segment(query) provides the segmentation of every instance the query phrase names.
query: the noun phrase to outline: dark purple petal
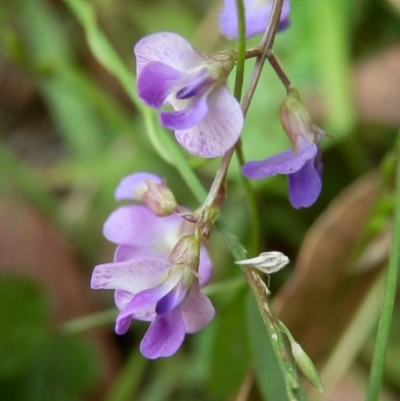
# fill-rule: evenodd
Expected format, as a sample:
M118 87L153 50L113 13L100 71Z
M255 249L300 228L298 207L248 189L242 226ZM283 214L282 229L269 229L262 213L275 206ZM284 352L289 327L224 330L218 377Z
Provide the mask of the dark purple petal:
M157 317L150 326L141 343L140 346L141 353L148 359L156 359L160 357L168 357L176 353L184 341L185 335L185 324L182 317L180 309L178 308L167 314Z
M184 319L187 334L197 332L201 330L210 323L213 318L215 314L215 310L211 302L205 295L200 292L199 285L196 281L192 287L185 300L185 301L181 307L183 319Z
M246 37L249 38L263 33L265 30L271 16L272 6L272 1L266 1L262 2L258 0L244 0L246 20ZM220 17L220 25L221 31L227 38L238 39L238 18L235 0L224 0L224 8ZM289 26L290 8L290 4L288 0L285 0L283 5L279 30L283 30Z
M128 316L123 319L117 320L116 322L115 331L118 335L122 335L125 334L128 330L130 326L132 320L132 316Z
M158 302L155 310L158 315L163 315L171 311L179 306L183 301L185 299L188 288L182 279L173 289L162 298Z
M172 266L171 262L163 259L153 258L145 258L130 260L125 262L104 264L95 267L92 275L91 286L94 289L110 289L123 290L135 294L145 289L157 286L165 280L168 275L168 271Z
M315 203L320 194L322 187L322 182L321 177L314 164L314 160L310 160L297 172L288 176L289 180L289 198L291 203L294 208L299 209L303 207L308 207Z
M130 245L131 257L155 256L153 257L167 257L175 244L179 238L179 231L183 221L182 217L176 214L161 218L155 215L148 207L141 205L122 206L112 213L104 225L103 234L110 241L122 245Z
M140 40L133 49L137 59L137 76L140 77L142 70L148 63L155 62L159 62L167 65L179 71L186 71L195 67L205 60L205 57L198 52L183 38L176 34L166 32L164 33L157 33L146 37Z
M203 95L196 99L186 101L187 107L181 110L173 112L160 112L160 120L163 126L168 129L177 130L182 130L190 128L200 123L204 119L208 112L207 95Z
M243 114L239 104L229 91L225 86L218 86L211 91L207 98L208 107L209 111L203 120L197 125L185 130L177 130L175 134L177 141L186 149L191 153L206 158L212 158L221 156L236 143L240 135L243 125Z
M176 94L176 98L181 100L188 99L195 96L200 96L206 93L213 81L209 74L208 70L205 67L191 77L184 87L179 90Z
M138 93L140 98L149 106L158 109L164 104L166 99L173 89L185 75L185 73L178 71L167 65L159 62L151 62L144 67L138 79Z
M139 320L153 320L155 317L155 309L158 302L178 284L182 276L182 272L176 269L171 269L170 273L166 279L160 285L138 292L120 313L117 319L117 322L126 318L124 317L130 316Z
M308 161L313 159L317 153L317 146L314 144L307 144L309 145L304 145L297 156L294 155L294 151L290 150L280 154L271 157L263 161L256 161L247 163L244 165L242 170L245 177L251 179L258 180L279 174L292 174L300 170Z
M116 200L120 201L127 200L141 200L142 195L147 189L147 182L152 182L157 184L161 184L164 182L161 178L156 175L148 173L136 173L126 177L122 179L116 190L115 195Z

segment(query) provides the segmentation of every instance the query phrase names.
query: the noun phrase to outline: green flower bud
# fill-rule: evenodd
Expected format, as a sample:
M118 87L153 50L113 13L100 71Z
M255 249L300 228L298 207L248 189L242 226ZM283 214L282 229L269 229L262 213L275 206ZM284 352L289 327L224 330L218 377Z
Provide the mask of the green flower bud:
M148 190L143 193L142 200L157 216L169 216L174 212L177 207L177 203L175 198L171 190L164 184L159 184L149 181L147 183Z
M313 363L309 357L298 343L294 341L291 341L291 346L292 354L296 362L303 374L304 374L314 387L316 387L320 393L324 392L321 380L317 371Z
M170 255L169 260L173 263L177 265L183 265L189 269L198 277L198 270L200 258L200 242L196 235L192 234L182 237L175 246Z
M301 100L299 92L294 88L290 88L288 92L287 96L280 109L280 116L283 128L291 140L296 155L299 151L303 140L306 140L310 143L314 143L318 144L322 139L325 133L314 124L308 111Z

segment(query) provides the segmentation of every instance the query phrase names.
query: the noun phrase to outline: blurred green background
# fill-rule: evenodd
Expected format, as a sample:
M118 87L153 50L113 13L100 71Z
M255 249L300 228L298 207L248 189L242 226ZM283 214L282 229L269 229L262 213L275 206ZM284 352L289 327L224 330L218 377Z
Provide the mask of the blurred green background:
M193 208L200 206L175 167L166 145L173 134L160 130L155 114L137 102L133 45L142 37L158 31L175 31L190 40L201 52L213 53L237 45L220 37L218 26L219 1L203 0L0 0L0 399L9 401L103 400L107 401L286 400L276 362L252 299L220 233L214 232L208 245L216 268L209 293L218 313L213 323L200 334L188 336L180 352L170 359L148 362L137 350L147 325L137 321L126 336L118 337L112 333L116 314L111 291L92 291L89 284L93 265L111 261L114 247L102 237L102 223L117 205L112 194L121 178L136 171L148 171L165 177L180 203ZM311 400L364 400L382 291L382 272L389 256L393 205L394 145L400 126L400 0L292 0L291 28L277 36L275 50L292 82L299 89L316 123L332 136L324 139L324 188L320 199L311 209L296 211L288 203L286 178L282 176L254 183L262 231L261 251L278 250L287 254L293 263L271 279L271 301L276 312L319 367L326 390L321 396L307 387ZM279 106L284 100L285 90L267 64L250 109L242 138L246 160L260 160L291 147L279 121ZM228 197L221 211L233 230L247 246L251 241L248 206L236 159L230 168ZM400 400L400 309L397 305L384 378L385 387L382 400ZM207 190L218 166L218 160L204 162L181 151ZM246 61L246 79L248 83L254 61ZM250 40L248 46L257 45L257 39Z

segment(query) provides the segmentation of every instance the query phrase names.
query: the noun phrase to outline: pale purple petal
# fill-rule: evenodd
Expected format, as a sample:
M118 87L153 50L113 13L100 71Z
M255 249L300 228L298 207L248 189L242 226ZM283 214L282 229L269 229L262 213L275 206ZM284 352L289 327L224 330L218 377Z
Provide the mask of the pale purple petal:
M182 217L176 214L161 218L155 215L148 207L141 205L131 205L121 207L112 213L106 222L103 230L104 236L110 241L122 245L129 245L132 253L132 257L150 256L159 257L167 257L179 238L179 230L183 221Z
M115 252L114 257L114 262L121 262L147 255L141 255L144 253L142 248L137 247L128 245L118 245ZM158 255L158 257L163 257L159 255Z
M294 151L290 150L280 154L271 157L263 161L255 161L247 163L243 166L243 173L246 178L257 180L263 179L267 177L274 176L278 174L292 174L298 171L310 160L314 158L318 150L316 144L308 144L308 146L303 146L301 150L297 156L294 155Z
M203 294L200 291L198 283L195 283L192 287L185 301L181 307L182 315L184 320L187 333L193 333L201 330L210 323L213 318L215 314L215 310L210 300Z
M160 357L168 357L176 353L182 344L185 337L185 324L179 308L163 316L158 316L150 326L141 343L140 346L141 353L148 359L156 359Z
M176 70L168 65L158 62L151 62L145 66L138 77L138 93L140 98L149 106L158 109L163 105L168 95L172 93L174 88L185 75L185 73Z
M132 299L134 295L134 294L131 293L126 291L120 290L116 290L114 294L114 299L115 303L119 310L121 310L129 304L129 303Z
M200 286L203 287L208 284L211 278L213 269L213 264L206 247L203 245L200 250L199 276L200 280Z
M243 114L239 104L226 87L219 85L208 95L207 100L209 111L205 118L197 125L192 128L185 130L177 130L175 134L177 141L186 149L191 153L206 158L210 158L222 156L228 150L236 143L240 135L243 125Z
M183 38L177 34L165 32L167 33L157 33L146 37L140 40L135 46L134 51L137 61L137 76L139 77L145 65L151 62L159 62L167 65L180 71L186 71L195 67L205 60L205 57L198 52Z
M188 106L181 110L173 112L160 112L160 119L161 123L165 128L175 130L183 130L188 129L200 123L204 119L208 112L207 95L203 95L196 99L186 102Z
M304 207L308 207L315 203L320 194L322 187L322 182L321 177L314 163L314 160L310 160L297 172L288 176L289 180L289 198L293 207L297 209Z
M170 290L164 297L159 300L156 306L155 312L159 315L163 315L171 311L179 306L184 300L188 291L188 287L184 280L180 280L175 287Z
M172 263L162 259L148 257L150 258L145 258L130 260L125 262L113 263L99 265L94 268L91 281L91 287L94 289L110 289L123 290L135 294L147 288L151 288L159 285L165 280Z
M135 200L139 201L144 193L147 189L147 182L152 182L156 184L162 184L164 181L158 176L153 174L147 173L135 173L124 178L120 183L117 188L115 193L115 197L117 201L130 200Z
M272 1L248 0L244 0L246 23L246 37L249 38L263 33L265 30L271 16L272 6ZM221 31L227 38L238 39L239 35L238 28L238 20L236 4L236 0L224 0L224 8L220 16L220 27ZM288 0L285 0L283 5L279 30L283 30L289 26L290 8L290 4Z

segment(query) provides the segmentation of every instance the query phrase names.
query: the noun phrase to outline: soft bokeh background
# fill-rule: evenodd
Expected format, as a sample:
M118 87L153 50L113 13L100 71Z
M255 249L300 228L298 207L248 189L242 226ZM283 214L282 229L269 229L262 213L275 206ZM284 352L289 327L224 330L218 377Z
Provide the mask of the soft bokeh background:
M152 111L134 105L135 91L133 46L141 37L161 30L174 31L186 37L201 51L212 52L236 46L219 36L217 20L221 2L208 0L0 0L0 399L16 401L101 400L108 401L285 400L276 363L273 359L266 334L251 297L219 232L213 232L209 248L216 267L210 294L218 316L204 332L188 337L180 352L170 359L147 362L137 349L148 324L136 322L126 336L118 337L113 334L113 321L116 315L111 291L92 292L89 285L92 266L112 260L113 248L102 236L102 224L116 205L112 194L121 177L136 171L150 171L166 178L181 204L194 208L199 206L176 170L168 163L169 155ZM262 250L278 250L287 254L293 263L272 277L272 307L319 367L326 390L323 396L308 388L312 400L358 401L364 399L381 299L383 270L387 263L393 207L393 148L400 124L400 0L293 0L292 27L277 37L275 49L294 85L300 90L316 122L333 137L324 139L324 190L315 206L301 211L293 210L287 199L287 184L284 176L255 183L262 230ZM277 116L285 91L267 64L250 110L243 137L246 160L265 158L290 147ZM233 230L247 246L252 237L247 203L236 160L229 173L229 194L222 211ZM400 400L400 309L397 304L384 378L385 389L381 400ZM185 155L207 189L218 166L218 160L207 162ZM248 79L254 61L248 60L246 66Z

